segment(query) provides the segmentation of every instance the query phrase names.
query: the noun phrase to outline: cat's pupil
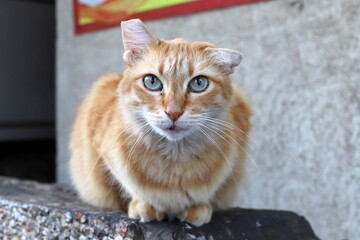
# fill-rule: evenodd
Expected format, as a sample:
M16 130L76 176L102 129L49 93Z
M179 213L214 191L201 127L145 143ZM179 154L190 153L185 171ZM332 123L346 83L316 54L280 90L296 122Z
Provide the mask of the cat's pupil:
M199 86L203 85L202 84L202 82L201 78L197 78L196 81L196 82L198 85Z
M152 85L155 83L155 78L153 77L151 77L151 81L150 81Z

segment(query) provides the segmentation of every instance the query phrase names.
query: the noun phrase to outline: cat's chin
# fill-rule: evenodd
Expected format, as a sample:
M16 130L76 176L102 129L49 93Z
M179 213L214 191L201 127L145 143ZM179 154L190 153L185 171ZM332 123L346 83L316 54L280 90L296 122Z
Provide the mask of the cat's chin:
M159 129L160 131L159 130L160 135L164 136L168 140L173 142L176 141L180 141L189 134L189 130L188 129L184 129L177 127L173 128Z
M179 131L173 130L165 130L165 134L163 135L168 139L166 140L173 141L180 141L187 135L185 130L177 130Z

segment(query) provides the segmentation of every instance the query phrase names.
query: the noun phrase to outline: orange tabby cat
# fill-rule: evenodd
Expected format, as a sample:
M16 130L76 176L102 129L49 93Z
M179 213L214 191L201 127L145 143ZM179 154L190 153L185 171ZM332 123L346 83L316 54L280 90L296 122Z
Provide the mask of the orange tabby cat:
M72 134L71 149L72 153L71 166L71 175L76 188L83 200L96 206L127 211L130 217L143 221L160 220L175 217L199 227L210 221L213 209L222 209L230 207L237 195L238 183L243 174L247 133L250 127L249 121L251 110L240 90L234 84L228 76L241 61L241 54L236 51L217 47L207 42L188 42L182 39L176 39L169 41L161 40L152 35L140 20L122 21L122 32L124 47L124 60L127 66L124 74L110 74L99 78L80 106Z

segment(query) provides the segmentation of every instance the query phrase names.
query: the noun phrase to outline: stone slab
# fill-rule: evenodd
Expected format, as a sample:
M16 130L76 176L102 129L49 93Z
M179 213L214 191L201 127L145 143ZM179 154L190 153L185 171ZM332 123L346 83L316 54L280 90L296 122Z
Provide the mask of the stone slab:
M126 213L106 210L90 206L80 201L72 189L66 186L55 184L43 184L32 181L26 181L10 178L0 177L0 239L32 239L78 239L83 240L87 239L114 240L146 240L150 239L171 240L175 239L186 240L225 240L229 239L244 240L318 240L306 219L292 212L284 211L244 209L236 208L224 211L215 212L211 222L201 227L194 227L188 224L175 221L141 223L129 218Z

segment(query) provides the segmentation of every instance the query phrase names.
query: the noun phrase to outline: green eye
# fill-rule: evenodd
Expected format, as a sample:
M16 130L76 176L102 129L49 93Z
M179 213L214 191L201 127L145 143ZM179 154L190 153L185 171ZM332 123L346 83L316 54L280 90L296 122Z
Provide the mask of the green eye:
M162 83L156 76L152 75L146 75L143 79L144 86L148 89L152 91L158 91L162 90L163 86Z
M189 86L189 90L196 93L204 91L208 86L209 84L209 82L207 78L203 76L198 76L196 77L190 81Z

